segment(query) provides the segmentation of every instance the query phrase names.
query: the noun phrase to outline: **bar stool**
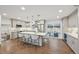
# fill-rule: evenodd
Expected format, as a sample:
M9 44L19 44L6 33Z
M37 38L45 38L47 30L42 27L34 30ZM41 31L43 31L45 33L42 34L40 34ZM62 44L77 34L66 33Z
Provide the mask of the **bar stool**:
M58 40L58 33L56 32L54 32L54 38L57 38Z
M47 32L47 35L51 36L51 32Z
M23 38L23 34L19 33L18 36L18 37L22 42Z
M54 32L51 32L51 36L54 37Z
M39 43L39 36L35 35L31 35L32 44L37 45L39 45L40 41Z
M26 44L27 43L29 43L30 37L30 35L29 34L25 34L24 36Z
M43 35L43 39L45 44L48 43L49 43L49 33L47 33L44 37Z

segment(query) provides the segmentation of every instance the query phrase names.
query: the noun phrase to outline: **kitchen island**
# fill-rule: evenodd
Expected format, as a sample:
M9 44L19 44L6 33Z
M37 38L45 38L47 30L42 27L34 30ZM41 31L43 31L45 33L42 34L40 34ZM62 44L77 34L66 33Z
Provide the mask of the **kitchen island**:
M40 32L19 32L19 35L17 36L21 35L21 37L25 38L25 40L26 42L34 45L43 46L43 45L44 38L42 37L45 37L46 33Z

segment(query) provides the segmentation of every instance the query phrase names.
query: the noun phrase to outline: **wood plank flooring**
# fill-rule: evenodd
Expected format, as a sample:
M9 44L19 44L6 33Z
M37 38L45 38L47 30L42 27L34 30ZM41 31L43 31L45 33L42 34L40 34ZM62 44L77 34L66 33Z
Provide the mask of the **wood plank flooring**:
M0 53L3 54L73 54L73 51L65 44L63 40L59 39L50 39L48 44L47 42L43 47L36 46L29 44L25 43L25 45L23 41L22 43L21 41L17 39L12 39L14 40L8 40L2 43L2 45L0 47Z

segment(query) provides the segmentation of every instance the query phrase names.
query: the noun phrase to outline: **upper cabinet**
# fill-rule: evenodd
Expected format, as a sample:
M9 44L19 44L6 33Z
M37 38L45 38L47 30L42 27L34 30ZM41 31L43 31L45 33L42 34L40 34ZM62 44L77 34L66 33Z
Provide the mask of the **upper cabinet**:
M78 11L76 10L72 13L70 13L72 14L68 16L68 27L77 27L78 25Z
M1 14L0 16L0 40L1 38ZM0 41L0 43L1 43L1 42Z
M62 22L63 20L63 31L66 32L68 27L68 17L64 17L66 18L63 18Z

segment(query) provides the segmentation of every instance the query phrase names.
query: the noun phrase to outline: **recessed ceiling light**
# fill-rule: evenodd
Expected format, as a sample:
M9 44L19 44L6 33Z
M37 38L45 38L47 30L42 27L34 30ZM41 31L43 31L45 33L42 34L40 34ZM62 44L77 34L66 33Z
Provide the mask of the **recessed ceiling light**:
M26 8L25 7L21 7L21 10L25 10Z
M64 11L62 10L57 11L60 13Z
M19 17L17 17L17 19L22 19Z
M57 20L59 17L60 16L57 16Z
M5 16L8 14L4 13L1 15Z

